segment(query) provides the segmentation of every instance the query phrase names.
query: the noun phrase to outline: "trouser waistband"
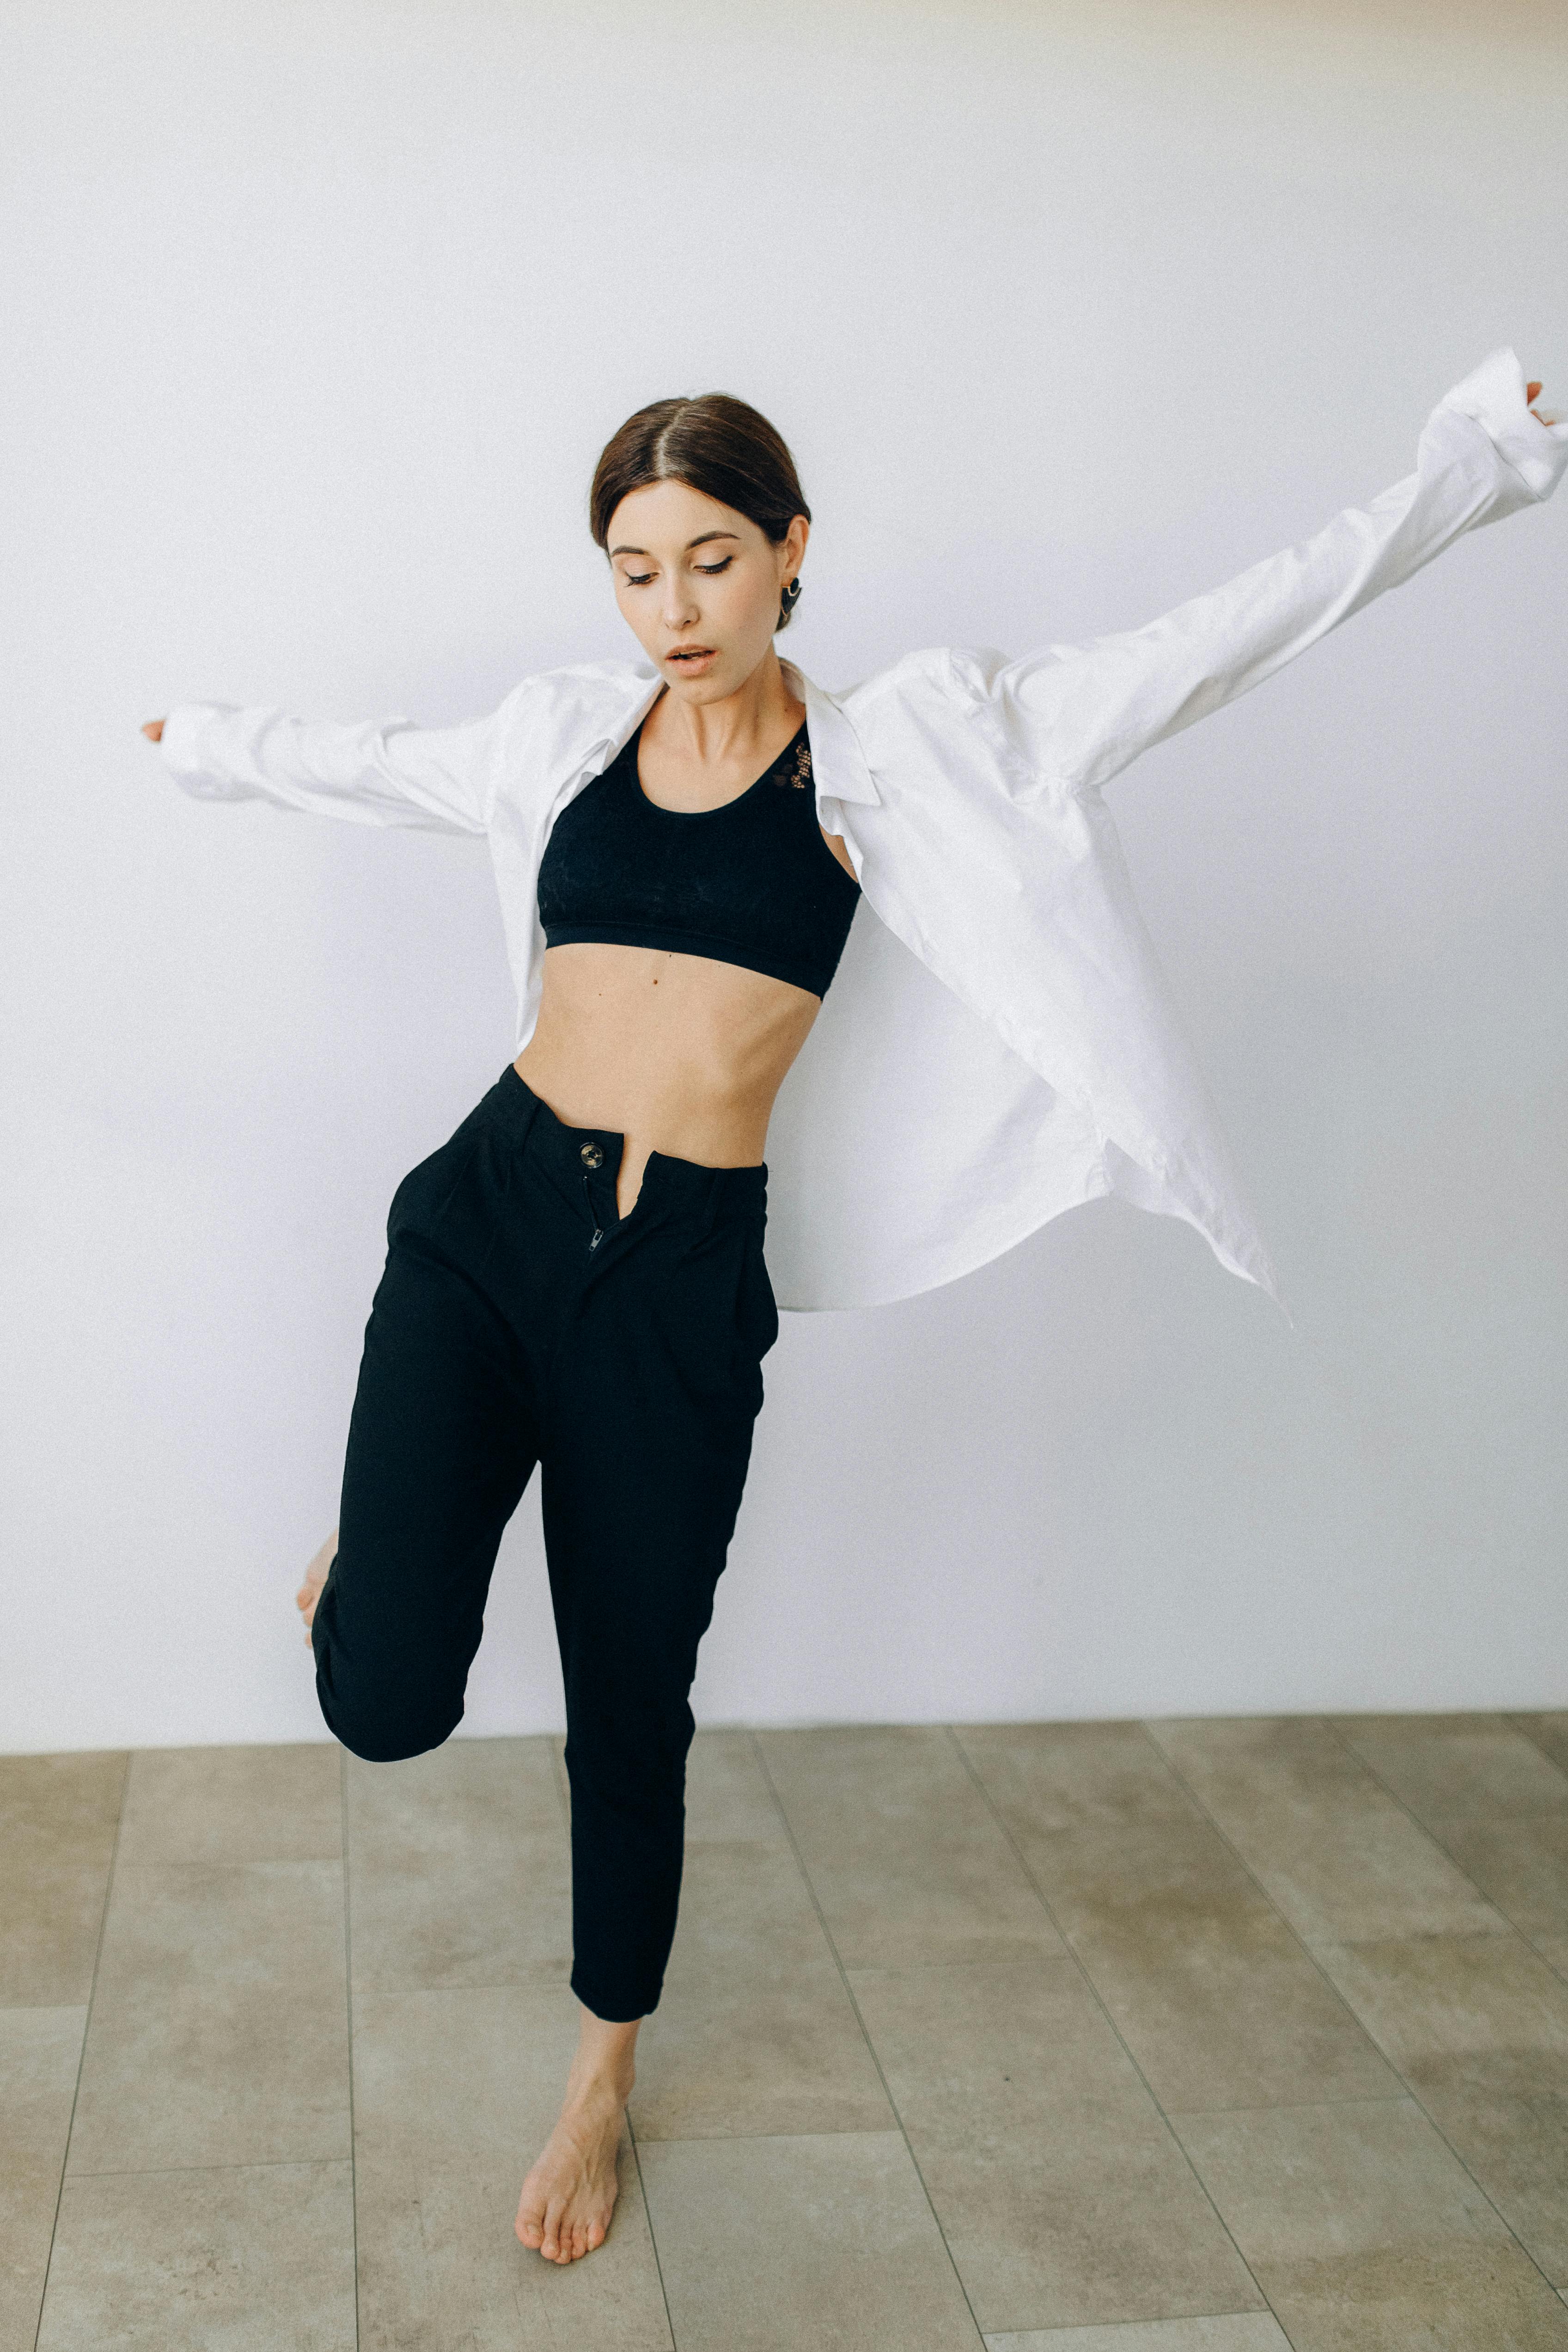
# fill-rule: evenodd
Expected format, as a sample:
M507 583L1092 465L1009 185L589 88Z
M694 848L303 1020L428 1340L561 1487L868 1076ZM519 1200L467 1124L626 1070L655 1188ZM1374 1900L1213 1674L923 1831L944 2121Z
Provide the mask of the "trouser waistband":
M508 1063L483 1105L521 1149L542 1157L559 1179L575 1183L586 1181L597 1205L608 1197L611 1202L625 1142L623 1131L570 1125L559 1118ZM645 1163L638 1205L698 1213L710 1223L755 1213L766 1203L767 1163L736 1167L712 1167L653 1150Z

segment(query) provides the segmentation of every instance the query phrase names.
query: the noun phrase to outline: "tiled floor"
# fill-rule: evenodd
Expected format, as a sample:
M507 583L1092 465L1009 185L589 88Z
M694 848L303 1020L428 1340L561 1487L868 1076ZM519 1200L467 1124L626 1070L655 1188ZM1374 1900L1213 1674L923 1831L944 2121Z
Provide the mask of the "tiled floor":
M1568 2339L1568 1715L706 1732L692 1754L683 1916L663 2004L643 2032L614 2228L603 2250L563 2272L522 2251L510 2233L519 2180L555 2113L572 2042L566 1793L556 1740L459 1741L406 1766L362 1767L329 1746L0 1759L0 2352L1531 2352Z

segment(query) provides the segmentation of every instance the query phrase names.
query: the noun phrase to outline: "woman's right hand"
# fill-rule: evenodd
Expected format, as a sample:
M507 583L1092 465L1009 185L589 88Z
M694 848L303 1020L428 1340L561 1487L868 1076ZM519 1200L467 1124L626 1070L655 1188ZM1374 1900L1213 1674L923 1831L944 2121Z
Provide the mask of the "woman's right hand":
M141 730L150 740L155 743L160 742L165 722L162 718L144 723Z

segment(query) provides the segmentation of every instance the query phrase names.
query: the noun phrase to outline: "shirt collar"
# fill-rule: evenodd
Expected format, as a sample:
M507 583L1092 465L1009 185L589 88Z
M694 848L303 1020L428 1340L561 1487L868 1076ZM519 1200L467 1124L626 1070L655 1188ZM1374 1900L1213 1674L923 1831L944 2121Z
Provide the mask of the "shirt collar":
M815 685L797 666L780 656L780 665L794 691L805 704L811 748L813 780L819 798L877 805L881 799L852 723L836 700Z

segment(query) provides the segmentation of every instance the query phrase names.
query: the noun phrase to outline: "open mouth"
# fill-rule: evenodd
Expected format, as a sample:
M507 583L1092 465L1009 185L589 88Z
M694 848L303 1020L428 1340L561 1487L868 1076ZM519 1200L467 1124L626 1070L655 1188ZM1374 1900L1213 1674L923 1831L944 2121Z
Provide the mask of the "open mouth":
M705 647L685 647L671 653L666 658L673 665L693 669L698 668L716 658L716 649Z

